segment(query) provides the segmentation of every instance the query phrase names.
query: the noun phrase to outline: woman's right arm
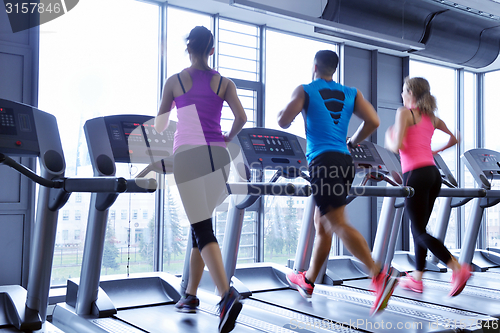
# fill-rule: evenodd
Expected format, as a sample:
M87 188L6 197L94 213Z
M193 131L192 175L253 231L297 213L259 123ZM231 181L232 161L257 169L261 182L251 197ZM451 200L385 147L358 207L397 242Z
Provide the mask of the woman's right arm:
M385 135L385 147L392 152L399 153L399 149L403 148L403 141L406 134L406 130L408 126L408 122L410 121L411 117L410 111L404 107L399 107L396 113L395 124L389 128Z
M237 94L236 86L233 81L229 80L225 93L224 99L228 104L235 118L233 122L231 129L225 136L226 143L230 141L240 132L247 120L246 114L239 98Z

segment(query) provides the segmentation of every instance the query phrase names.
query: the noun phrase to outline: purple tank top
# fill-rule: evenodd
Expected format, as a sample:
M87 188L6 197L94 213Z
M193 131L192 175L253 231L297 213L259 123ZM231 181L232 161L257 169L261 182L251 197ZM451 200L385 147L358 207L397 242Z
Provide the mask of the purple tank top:
M177 127L174 137L174 153L181 145L213 145L226 147L220 125L223 100L211 89L210 84L213 75L219 73L214 70L205 71L196 69L186 68L192 79L192 86L188 91L174 99L176 104L178 120Z

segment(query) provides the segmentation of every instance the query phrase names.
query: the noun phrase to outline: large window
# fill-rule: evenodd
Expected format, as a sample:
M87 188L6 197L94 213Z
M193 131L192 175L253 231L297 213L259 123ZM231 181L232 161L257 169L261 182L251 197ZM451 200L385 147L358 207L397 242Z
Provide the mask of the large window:
M190 66L189 56L186 47L186 39L192 29L196 26L204 26L210 30L212 25L212 19L209 15L197 13L172 7L168 7L167 18L167 78L177 73Z
M162 256L163 262L163 271L175 274L181 274L183 269L184 260L186 251L187 237L190 237L190 225L185 212L176 186L172 175L168 175L166 178L165 202L163 203L164 215L164 235L163 252ZM208 15L181 9L169 6L167 12L167 45L166 64L167 74L165 79L180 72L184 69L190 66L190 62L186 44L186 39L192 29L196 26L204 26L212 31L212 17ZM152 259L153 254L154 216L150 216L148 224L148 228L142 238L148 240L148 254ZM177 122L177 110L175 107L171 112L170 119ZM212 63L213 59L211 56L208 63Z
M136 114L155 115L157 110L158 90L158 27L159 7L131 0L88 0L79 3L71 12L40 27L40 53L39 108L57 117L66 160L66 176L89 177L93 175L89 160L83 128L85 121L95 117L116 114ZM123 220L110 214L108 224L102 274L126 273L127 263L130 256L130 272L152 271L152 259L142 253L141 235L148 222L129 223L130 211L142 209L154 210L154 194L122 194L112 208L127 217ZM83 250L84 237L79 236L80 230L86 230L90 195L84 194L68 202L64 208L69 212L59 217L52 280L52 284L66 284L66 279L80 276L81 255ZM116 174L130 179L141 170L141 165L119 165Z
M237 86L237 93L247 116L246 128L257 126L258 98L260 87L259 79L260 75L259 69L260 39L258 26L220 18L218 22L218 45L217 64L221 75L231 78ZM237 263L251 263L259 261L259 239L258 227L259 223L258 212L260 205L245 210L239 247ZM217 208L215 216L215 230L218 241L223 246L229 206L232 198L228 197L224 203ZM230 131L234 117L228 105L224 102L221 121L222 131ZM234 165L230 175L230 179L236 180Z
M477 142L476 138L477 134L477 95L476 74L469 72L464 72L464 87L463 91L464 95L464 111L462 121L462 130L460 144L462 145L461 150L461 156L464 152L477 147ZM460 183L460 187L473 188L478 186L475 182L470 172L461 159L460 164L462 171L462 179ZM465 227L468 221L468 219L472 202L470 202L461 207L462 216L461 214L462 221L461 225L463 226L462 233L465 231Z
M266 80L265 127L282 130L277 123L277 113L285 107L290 100L292 93L297 86L311 82L314 56L317 51L325 49L337 51L337 45L309 39L280 32L268 30L266 34ZM266 196L264 207L264 261L285 264L287 260L294 257L298 242L298 238L302 221L302 216L307 202L306 198L290 197ZM286 131L305 138L305 130L302 115L298 115L290 127ZM296 178L295 183L305 184L305 180ZM272 173L268 171L266 175L267 180L271 179ZM336 74L333 79L337 80Z
M436 115L443 120L451 131L456 134L456 126L457 128L456 117L457 113L456 106L456 71L453 69L426 63L415 61L410 61L410 77L422 77L428 80L431 88L431 94L434 95L437 101L437 108ZM450 218L449 225L445 240L445 245L449 248L456 248L457 212L453 210ZM455 177L457 176L456 170L457 162L457 145L440 154ZM432 141L432 149L443 147L448 142L449 136L440 131L435 131ZM439 205L441 199L437 198L434 208L429 224L428 229L432 235L434 229Z
M259 74L258 70L259 66L258 58L259 50L259 29L255 26L218 18L218 30L214 31L213 26L214 18L209 15L180 9L173 7L168 7L167 29L168 33L167 44L167 77L175 74L190 66L190 62L186 48L186 38L193 27L200 25L204 26L213 31L217 42L215 55L209 58L209 64L216 63L216 68L223 76L233 79L238 87L237 92L247 115L248 121L245 127L252 127L256 125L257 102L257 91ZM171 273L178 274L182 273L187 239L190 235L190 225L183 208L177 188L173 186L167 186L165 208L165 229L163 255L163 270ZM245 212L244 231L240 244L239 262L256 262L257 230L256 225L257 221L255 212ZM214 230L222 247L227 217L229 197L216 211L214 221ZM230 131L234 116L228 105L224 103L221 120L221 128L223 132ZM174 107L171 113L170 119L177 120L177 111ZM167 184L174 184L172 177L166 177Z
M500 122L500 114L496 97L500 83L500 71L495 71L497 72L486 73L484 79L484 148L500 151L500 142L498 139L498 125ZM500 247L500 205L496 205L485 210L486 234L486 247ZM500 186L499 181L493 181L493 189L498 190Z
M218 66L221 74L232 78L253 81L258 81L259 77L259 40L258 26L239 23L224 19L220 19L219 22Z

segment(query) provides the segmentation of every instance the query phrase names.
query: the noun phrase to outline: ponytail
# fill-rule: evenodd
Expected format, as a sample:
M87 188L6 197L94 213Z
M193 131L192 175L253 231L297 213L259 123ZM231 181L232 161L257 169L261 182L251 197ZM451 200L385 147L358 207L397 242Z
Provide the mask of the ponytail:
M437 105L435 97L428 92L425 92L417 101L417 106L422 113L429 115L433 114L437 107Z

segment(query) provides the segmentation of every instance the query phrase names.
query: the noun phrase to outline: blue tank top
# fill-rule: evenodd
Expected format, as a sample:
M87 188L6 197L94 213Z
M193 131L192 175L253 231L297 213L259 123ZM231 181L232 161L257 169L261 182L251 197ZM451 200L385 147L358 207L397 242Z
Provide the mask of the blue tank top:
M356 88L347 87L333 81L326 81L322 79L316 79L315 81L303 86L306 95L306 102L304 111L304 117L306 130L307 146L306 156L309 163L316 157L321 154L328 151L332 151L349 154L346 144L346 140L349 122L353 112L355 100L357 92Z

